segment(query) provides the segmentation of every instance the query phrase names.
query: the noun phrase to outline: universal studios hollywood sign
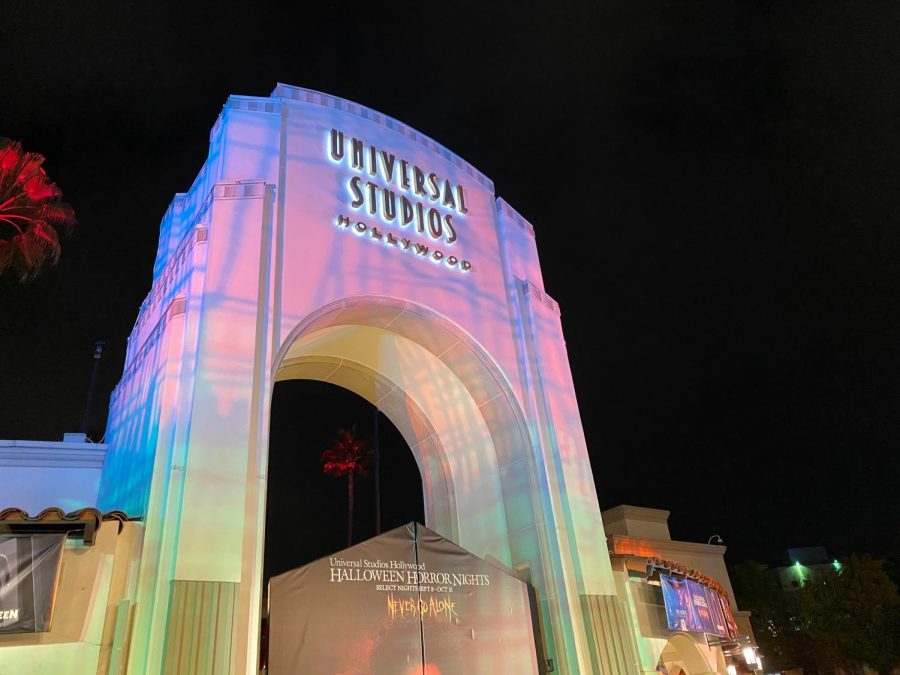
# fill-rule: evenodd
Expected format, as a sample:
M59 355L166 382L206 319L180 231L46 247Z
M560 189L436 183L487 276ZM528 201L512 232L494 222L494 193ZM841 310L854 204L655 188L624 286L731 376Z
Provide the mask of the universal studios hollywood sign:
M340 229L464 273L472 271L472 263L453 254L452 249L459 239L454 218L464 217L468 213L463 186L452 182L434 172L428 172L404 159L354 137L346 137L342 131L332 128L327 139L327 155L332 162L347 167L357 175L350 175L347 185L350 209L379 219L381 226L342 213L337 216L336 225Z

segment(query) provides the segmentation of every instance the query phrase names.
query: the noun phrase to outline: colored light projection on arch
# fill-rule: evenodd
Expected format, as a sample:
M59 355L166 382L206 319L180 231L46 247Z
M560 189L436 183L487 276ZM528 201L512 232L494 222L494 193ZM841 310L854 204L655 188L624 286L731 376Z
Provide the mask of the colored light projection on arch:
M173 582L236 584L234 657L250 669L257 648L271 395L277 379L301 378L331 382L359 394L381 409L406 438L423 474L427 525L475 554L526 574L538 590L538 602L546 616L548 657L589 669L591 647L581 610L583 597L616 594L556 303L544 291L533 227L495 194L490 180L456 155L402 123L351 102L280 84L271 97L231 96L211 131L209 156L189 190L176 196L162 220L152 286L129 339L124 376L112 398L107 438L110 447L100 490L100 507L143 517L146 526L130 664L159 673L169 630L169 599ZM430 248L428 259L413 250L415 242ZM352 236L358 221L367 225L361 236Z

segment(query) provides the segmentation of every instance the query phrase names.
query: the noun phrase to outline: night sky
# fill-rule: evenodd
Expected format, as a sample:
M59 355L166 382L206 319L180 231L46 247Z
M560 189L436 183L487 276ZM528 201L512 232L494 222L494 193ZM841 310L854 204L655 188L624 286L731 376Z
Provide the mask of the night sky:
M80 427L96 339L107 340L88 435L102 439L109 394L122 373L125 341L150 285L160 219L175 192L187 190L206 156L209 131L229 93L268 96L278 81L325 91L385 112L437 140L492 178L499 194L535 225L546 290L558 303L602 509L624 503L670 509L673 536L701 542L718 533L729 546L728 560L776 558L786 546L825 545L835 556L861 550L881 555L897 548L900 460L900 6L895 2L770 2L608 0L599 2L398 4L294 3L288 11L261 1L239 4L95 2L5 3L0 20L0 132L47 156L46 169L80 219L58 265L27 286L0 276L0 438L55 439ZM302 474L291 454L318 455L340 426L371 424L367 408L349 400L323 415L321 390L302 387L276 392L272 454L281 471ZM393 517L401 522L422 507L407 489L408 450L388 439L397 468L384 478ZM276 508L297 535L315 515L288 493ZM342 546L344 485L328 478L335 517L331 532Z

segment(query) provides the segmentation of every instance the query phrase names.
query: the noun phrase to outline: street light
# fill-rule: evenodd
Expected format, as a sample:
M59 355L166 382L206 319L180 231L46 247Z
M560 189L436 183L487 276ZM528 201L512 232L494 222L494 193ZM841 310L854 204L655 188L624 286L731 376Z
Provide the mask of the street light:
M755 650L752 646L748 646L743 648L742 653L745 663L749 666L755 665L757 662Z
M724 541L723 540L719 535L715 534L714 533L709 539L707 543L709 544L713 544L714 543L720 545L724 545Z
M99 339L95 344L93 355L93 363L85 408L81 428L81 433L86 434L87 432L89 418L91 411L100 359L101 359L105 345L105 341Z

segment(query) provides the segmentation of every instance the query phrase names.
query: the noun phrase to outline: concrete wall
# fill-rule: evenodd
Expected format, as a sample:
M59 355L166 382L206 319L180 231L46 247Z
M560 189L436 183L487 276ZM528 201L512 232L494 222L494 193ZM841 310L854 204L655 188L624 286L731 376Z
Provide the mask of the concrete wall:
M69 442L0 440L0 473L3 477L3 490L0 496L0 509L11 507L19 508L32 516L49 507L57 507L67 512L86 507L95 507L103 463L107 448L104 444Z
M653 540L672 541L667 523L669 512L663 510L627 505L621 505L602 512L602 518L607 535L620 535Z
M724 557L726 546L671 540L667 523L669 511L623 505L602 512L605 529L608 535L609 548L612 553L661 558L674 561L696 570L720 583L727 592L733 609L737 609Z
M619 598L626 606L634 630L639 673L654 673L660 660L674 673L679 668L690 675L726 672L727 659L721 647L708 647L703 634L672 631L668 627L661 588L640 574L648 558L659 558L681 564L715 580L727 591L740 635L749 635L755 645L748 612L738 612L724 558L725 546L672 540L668 528L669 511L626 505L621 505L602 513Z

